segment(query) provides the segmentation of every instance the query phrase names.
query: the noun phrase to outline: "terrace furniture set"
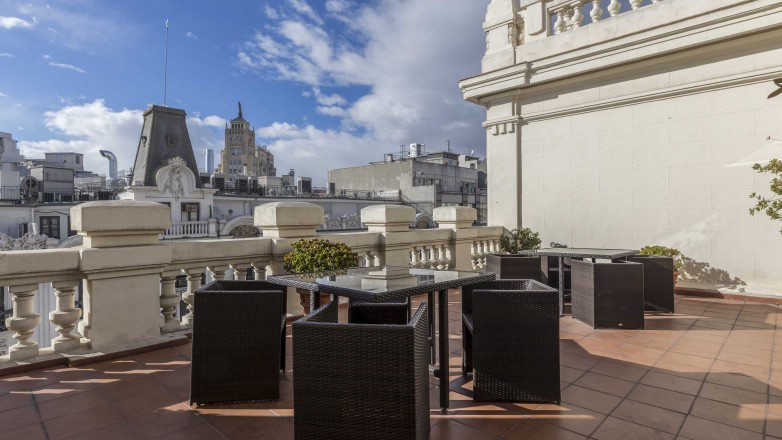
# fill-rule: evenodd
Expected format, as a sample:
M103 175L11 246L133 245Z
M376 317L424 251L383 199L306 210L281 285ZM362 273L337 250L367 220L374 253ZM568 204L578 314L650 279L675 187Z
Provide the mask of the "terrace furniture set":
M532 280L494 280L495 274L467 271L400 268L351 268L329 273L274 276L263 282L215 281L196 292L194 301L200 308L198 318L194 320L191 389L191 401L198 404L279 398L279 370L284 367L285 287L290 286L331 295L331 301L293 324L294 388L294 422L297 439L370 439L429 438L429 373L431 369L440 382L440 405L444 414L449 406L448 289L463 288L464 344L463 372L475 374L474 395L475 400L560 401L557 291ZM338 323L339 296L349 298L349 323ZM421 304L410 318L410 296L426 293L428 302ZM266 311L263 320L257 313L263 307Z

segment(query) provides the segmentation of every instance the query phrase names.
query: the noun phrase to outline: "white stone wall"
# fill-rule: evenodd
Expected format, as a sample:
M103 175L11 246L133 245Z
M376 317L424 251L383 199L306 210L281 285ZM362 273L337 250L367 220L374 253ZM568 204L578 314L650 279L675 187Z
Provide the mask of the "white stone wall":
M524 226L540 232L545 245L552 241L580 247L635 248L656 244L676 247L692 259L679 286L723 291L782 296L782 225L761 214L749 216L752 191L769 195L769 177L755 174L751 164L782 157L782 134L782 98L766 99L776 87L771 80L782 76L782 2L776 0L695 2L669 0L558 35L542 33L515 46L502 41L492 23L519 24L520 13L510 0L492 0L484 27L490 40L482 74L462 81L461 86L466 98L487 108L486 120L489 194L489 225ZM536 4L535 0L523 1L522 6Z

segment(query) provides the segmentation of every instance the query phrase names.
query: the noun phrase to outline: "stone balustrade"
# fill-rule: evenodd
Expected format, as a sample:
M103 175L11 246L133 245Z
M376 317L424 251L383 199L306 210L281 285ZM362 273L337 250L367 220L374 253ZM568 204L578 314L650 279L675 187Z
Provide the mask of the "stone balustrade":
M368 226L368 231L315 233L324 222L323 208L313 204L298 202L269 203L255 209L255 226L263 231L263 238L161 240L160 235L171 227L167 207L153 202L108 201L85 203L72 208L72 225L83 238L84 246L76 248L0 252L0 286L7 286L13 298L14 315L5 322L16 341L6 356L0 356L0 367L33 361L44 356L86 356L123 350L184 337L197 315L192 295L201 285L205 273L213 279L245 279L251 269L254 279L265 279L267 275L284 273L283 258L296 240L315 237L345 243L356 253L363 266L394 265L433 268L479 269L485 266L485 254L496 250L503 227L471 227L477 215L473 208L443 207L433 211L439 229L421 230L409 229L416 212L411 208L399 205L377 205L362 209L361 222ZM56 308L46 315L58 332L51 342L36 341L34 337L47 310L35 310L34 299L48 282L53 288ZM287 310L293 314L301 313L298 294L290 292ZM188 286L182 295L178 294L175 285L184 275ZM76 306L75 291L82 285L82 308ZM186 312L179 314L181 300L187 305Z
M209 220L200 221L172 222L170 226L163 234L163 238L167 239L190 238L217 237L217 222L214 218Z

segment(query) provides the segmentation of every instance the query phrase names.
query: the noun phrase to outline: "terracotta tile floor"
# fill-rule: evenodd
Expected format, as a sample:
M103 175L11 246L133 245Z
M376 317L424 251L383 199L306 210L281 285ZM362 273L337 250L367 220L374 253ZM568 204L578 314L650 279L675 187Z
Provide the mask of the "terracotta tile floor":
M461 376L460 294L452 292L450 312L451 342L451 411L446 416L438 413L436 381L431 380L431 437L435 439L709 439L782 439L782 338L776 340L778 312L777 306L715 299L677 298L677 314L647 314L645 330L594 330L568 316L561 318L561 355L562 405L544 404L472 403L470 379ZM0 439L122 439L145 438L188 439L293 439L292 372L288 370L282 383L282 400L273 402L189 408L186 403L189 391L189 344L76 368L51 368L0 378Z

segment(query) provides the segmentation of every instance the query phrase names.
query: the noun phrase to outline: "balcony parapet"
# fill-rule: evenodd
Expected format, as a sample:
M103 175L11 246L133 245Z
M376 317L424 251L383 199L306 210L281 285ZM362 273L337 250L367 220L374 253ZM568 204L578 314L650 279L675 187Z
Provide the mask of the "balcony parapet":
M417 230L408 228L414 217L414 210L404 206L372 207L362 214L362 221L374 226L372 231L315 233L315 229L324 222L322 209L308 203L280 203L264 213L256 211L256 226L263 230L264 237L227 240L211 239L160 240L159 235L169 226L167 209L157 203L114 201L79 205L72 208L75 228L84 239L84 246L75 248L0 252L0 285L8 286L14 300L14 316L5 321L16 342L9 355L0 356L0 371L19 362L29 362L57 356L73 359L180 339L197 317L192 294L202 285L202 275L207 274L214 279L245 279L250 270L255 279L263 279L270 274L283 273L283 258L291 249L291 243L302 238L322 238L345 243L357 254L363 266L396 264L414 267L476 269L484 267L486 253L497 249L503 227L471 227L476 212L471 208L455 207L439 208L436 217L441 221L439 229ZM41 292L53 292L56 306L52 311L33 306ZM48 318L57 331L51 336L35 334L42 331L41 321ZM181 275L186 276L187 287L181 295L174 286ZM289 305L298 304L298 296L290 295ZM83 307L77 306L76 298L81 292ZM187 305L187 311L179 314L181 301Z

